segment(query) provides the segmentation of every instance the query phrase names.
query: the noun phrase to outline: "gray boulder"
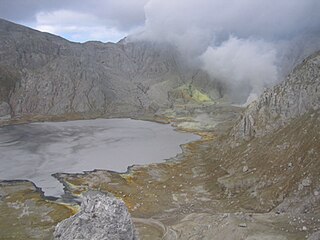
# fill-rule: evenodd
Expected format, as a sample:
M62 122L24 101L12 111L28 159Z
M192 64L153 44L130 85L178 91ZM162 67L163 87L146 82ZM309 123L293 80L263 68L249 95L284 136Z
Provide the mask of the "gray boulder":
M79 239L102 240L106 239L111 240L136 240L138 239L129 213L123 201L116 198L111 194L107 194L96 191L90 191L85 193L83 199L80 212L73 216L61 222L56 226L54 234L54 239L59 240Z
M308 239L309 240L319 240L320 238L320 231L316 231L318 232L314 232Z
M8 103L4 102L3 102L1 103L0 104L0 120L4 119L8 119L12 116L10 114L11 110L10 105Z

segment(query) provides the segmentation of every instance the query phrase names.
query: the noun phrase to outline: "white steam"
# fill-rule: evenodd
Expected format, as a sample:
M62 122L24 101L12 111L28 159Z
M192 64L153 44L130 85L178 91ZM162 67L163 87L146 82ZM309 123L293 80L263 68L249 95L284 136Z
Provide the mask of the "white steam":
M150 0L145 6L146 23L143 33L139 34L136 38L170 43L176 46L188 61L201 60L203 64L203 69L207 70L213 79L223 81L228 86L231 96L243 103L251 93L259 94L265 86L270 86L280 79L307 53L320 49L320 20L319 16L320 8L320 0L223 0L176 0L172 1L162 0ZM296 39L300 39L298 48Z
M209 47L204 54L200 57L203 62L203 68L211 75L227 84L231 90L231 95L236 95L239 90L239 87L246 85L251 88L248 90L252 93L259 94L262 92L263 88L277 81L277 68L275 64L276 60L276 52L272 45L261 40L241 39L234 37L230 37L227 41L223 42L219 47Z

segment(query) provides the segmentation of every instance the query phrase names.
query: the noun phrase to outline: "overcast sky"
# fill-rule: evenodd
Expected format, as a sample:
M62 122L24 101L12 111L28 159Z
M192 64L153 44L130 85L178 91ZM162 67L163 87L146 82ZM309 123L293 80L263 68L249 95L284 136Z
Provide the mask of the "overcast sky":
M137 31L144 26L145 20L144 7L148 0L0 0L0 17L9 20L43 31L59 35L73 41L82 42L90 40L111 41L115 42L119 40L132 32Z
M302 53L309 54L316 50L320 49L320 0L0 0L0 17L9 20L43 31L59 35L72 41L81 42L92 40L109 41L116 42L126 36L130 35L132 40L139 39L157 41L166 41L174 44L187 59L197 62L215 78L228 82L237 90L239 85L248 83L255 93L260 93L264 86L278 82L280 69L293 67L287 61Z
M226 35L231 34L243 38L250 36L268 38L291 37L298 33L320 31L320 0L314 0L193 0L0 0L0 17L38 29L60 35L70 40L83 42L88 40L117 41L129 34L142 31L145 27L154 38L188 37L191 45L198 40L193 38L203 38L207 41L212 41L212 37L223 37L222 33ZM198 34L193 34L196 30Z

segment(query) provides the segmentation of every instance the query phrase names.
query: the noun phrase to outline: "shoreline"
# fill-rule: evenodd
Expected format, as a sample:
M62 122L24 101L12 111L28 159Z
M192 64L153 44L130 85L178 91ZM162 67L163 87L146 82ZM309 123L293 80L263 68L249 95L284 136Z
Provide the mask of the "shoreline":
M180 145L181 152L163 162L128 166L125 172L118 172L107 170L96 169L79 173L58 173L53 176L63 184L64 193L63 197L53 201L47 199L43 194L39 196L40 201L53 204L55 209L62 207L73 209L72 214L76 213L80 201L79 196L84 192L90 189L105 192L110 192L125 202L133 219L137 229L141 234L142 239L162 239L166 233L172 233L171 237L177 234L183 239L194 233L205 233L206 237L213 239L219 235L221 239L235 239L238 235L257 237L268 237L272 239L279 236L295 240L305 238L306 234L311 232L312 223L309 223L307 232L299 230L303 223L299 222L291 223L295 216L291 216L290 213L277 213L274 207L270 210L257 209L246 203L252 200L252 204L256 204L255 199L247 197L243 198L235 192L233 196L229 197L223 184L227 184L228 174L228 162L222 163L220 158L225 150L219 143L227 128L219 129L220 125L214 125L213 131L205 131L193 128L187 129L179 128L179 124L185 122L191 123L183 126L198 127L194 124L196 116L178 116L174 117L162 117L172 126L174 131L192 133L201 136L199 140ZM228 108L221 111L226 122L235 121L234 109ZM243 169L239 166L240 176L254 177L256 172L241 174ZM302 215L305 222L316 216L312 215ZM71 215L59 213L59 218L63 220ZM236 185L239 179L231 179L230 186ZM136 120L145 120L145 118L129 118ZM215 226L215 228L207 228L202 226ZM154 221L149 225L149 218ZM25 231L24 227L18 230ZM52 224L52 229L56 226ZM235 164L241 165L241 162Z
M138 121L144 121L161 124L170 124L174 131L185 133L190 133L196 135L200 137L200 139L192 141L179 145L180 152L179 152L174 156L167 159L163 159L162 162L157 163L135 164L127 166L126 171L120 172L106 169L102 169L96 168L92 170L84 170L80 172L73 173L61 172L57 172L50 175L53 177L63 185L64 193L60 197L54 196L46 196L43 191L42 188L37 186L32 180L24 179L17 179L7 180L9 179L0 180L0 182L7 183L19 183L23 182L27 183L31 183L40 194L42 199L47 200L52 202L63 203L67 204L70 203L74 203L79 204L78 197L70 195L66 199L64 196L69 194L66 191L66 183L59 178L58 176L62 174L65 175L72 175L74 174L86 176L86 175L100 171L102 171L113 174L126 175L131 175L136 168L145 168L151 165L164 163L171 162L181 161L181 159L185 153L185 147L191 143L204 140L204 136L197 131L188 130L180 129L176 126L173 125L173 121L169 121L168 119L155 117L154 119L148 118L116 117L107 117L109 118L102 117L98 117L79 119L68 119L60 120L59 118L52 121L50 117L48 118L44 118L40 120L36 121L30 121L22 122L14 124L3 125L1 126L0 122L0 127L28 124L43 122L62 122L77 121L96 120L101 119L105 120L112 119L128 119Z

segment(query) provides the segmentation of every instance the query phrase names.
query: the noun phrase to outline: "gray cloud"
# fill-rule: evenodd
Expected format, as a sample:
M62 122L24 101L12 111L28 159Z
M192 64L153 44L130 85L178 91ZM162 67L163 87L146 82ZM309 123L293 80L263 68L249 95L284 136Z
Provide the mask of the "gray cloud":
M250 91L258 95L265 86L270 86L279 80L297 62L290 59L300 59L316 49L320 49L320 1L316 0L229 0L178 0L172 1L152 0L145 6L146 18L145 31L134 38L141 39L147 39L155 41L167 41L175 44L188 59L196 59L201 61L203 69L207 70L212 77L228 84L231 92L235 94L248 96ZM238 95L233 99L239 99ZM239 89L244 89L242 93Z
M303 57L320 48L320 0L171 0L70 0L66 1L58 0L0 0L0 17L28 25L37 29L54 33L75 41L99 40L106 41L116 41L129 34L133 40L140 39L173 43L189 61L197 64L201 63L202 68L209 72L212 77L228 84L231 92L241 85L248 96L248 89L258 95L265 86L269 86L278 81Z
M61 0L48 0L44 1L40 0L0 0L0 17L14 21L24 22L36 20L37 13L42 12L52 12L60 10L65 10L89 14L97 17L102 22L111 23L120 30L129 30L134 27L144 24L145 19L144 14L144 7L148 0L132 0L128 1L124 0L119 0L115 1L111 0L67 0L69 1Z
M241 38L255 37L270 40L282 38L291 38L302 33L320 33L320 20L319 16L320 4L319 0L271 0L267 1L263 0L179 0L172 1L152 0L145 6L146 16L146 29L148 33L157 37L161 33L167 35L181 35L189 31L190 28L206 31L215 36L223 39L231 34L235 35Z
M62 0L0 0L0 17L9 20L30 26L37 29L51 32L55 34L61 35L71 40L79 41L96 40L103 40L101 41L111 40L116 41L138 28L143 26L145 21L144 7L148 0L119 0L115 1L111 0L70 0L66 1Z

